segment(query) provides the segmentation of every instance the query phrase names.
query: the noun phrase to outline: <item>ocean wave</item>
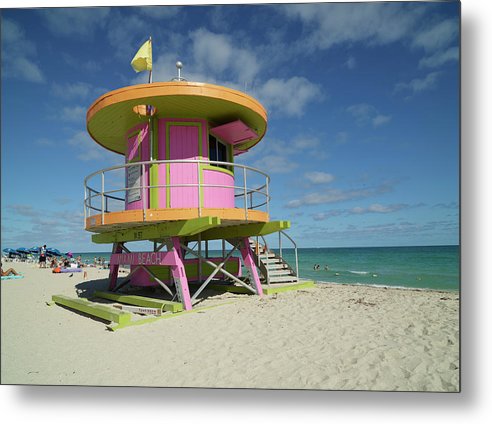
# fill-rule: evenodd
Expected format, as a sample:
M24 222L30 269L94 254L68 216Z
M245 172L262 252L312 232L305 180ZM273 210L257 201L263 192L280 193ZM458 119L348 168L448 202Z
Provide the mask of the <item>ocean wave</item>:
M353 274L362 275L366 275L370 273L367 271L350 271L350 269L348 272Z

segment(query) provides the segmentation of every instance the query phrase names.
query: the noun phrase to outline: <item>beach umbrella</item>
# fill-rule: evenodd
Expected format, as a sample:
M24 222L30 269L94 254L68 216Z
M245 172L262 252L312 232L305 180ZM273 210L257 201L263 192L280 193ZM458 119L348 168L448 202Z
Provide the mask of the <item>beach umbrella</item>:
M60 256L62 255L60 251L58 249L52 248L47 248L46 251L47 254L53 256Z
M29 249L29 252L34 254L38 254L39 252L39 248L37 247L33 247Z
M2 250L4 251L3 252L10 254L8 255L10 256L15 255L20 256L20 253L15 250L11 248L6 248Z
M31 252L27 249L23 247L21 247L17 249L17 253L18 252L22 254L27 254Z

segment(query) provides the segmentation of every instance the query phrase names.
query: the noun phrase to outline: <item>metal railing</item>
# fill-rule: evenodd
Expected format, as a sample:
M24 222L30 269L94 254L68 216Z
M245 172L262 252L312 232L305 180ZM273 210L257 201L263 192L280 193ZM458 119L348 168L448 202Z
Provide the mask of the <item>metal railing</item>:
M298 250L297 245L293 238L288 235L285 231L279 229L278 234L278 248L279 252L277 256L282 259L285 265L287 265L292 272L299 278L299 271ZM291 244L294 251L295 270L287 260L283 256L283 249L282 236L284 236ZM271 250L269 247L265 236L256 236L256 245L260 245L259 242L259 238L261 238L265 252L268 255L270 252L275 254L272 248ZM263 272L266 277L267 282L268 286L270 284L269 279L268 271L265 266L261 262L260 255L254 252L257 260L257 264ZM270 236L274 236L271 233Z
M149 194L151 189L160 190L164 189L197 187L196 202L199 217L202 215L204 191L202 188L214 188L229 189L234 191L234 207L244 209L246 218L248 218L248 211L263 208L269 214L269 203L270 199L269 188L270 179L269 175L257 169L244 165L220 161L198 160L157 160L151 161L133 162L111 167L94 172L84 179L84 219L89 218L94 215L102 215L102 224L104 224L104 214L125 210L129 193L133 196L137 193L145 217L145 210L149 208L150 201ZM166 184L147 184L142 176L149 176L151 166L162 166L170 164L195 164L197 174L196 183L188 183L170 184L168 180ZM203 182L203 166L216 166L219 173L223 167L233 174L234 181L233 185L207 184ZM127 188L129 171L133 171L137 168L140 183ZM110 183L111 179L115 180L115 175L124 170L124 177L116 177L116 183ZM260 178L260 182L250 182Z
M294 249L295 259L295 268L296 276L299 277L298 255L298 252L297 245L293 239L285 232L281 229L279 232L279 253L280 257L283 257L282 248L282 236L285 236L291 243Z

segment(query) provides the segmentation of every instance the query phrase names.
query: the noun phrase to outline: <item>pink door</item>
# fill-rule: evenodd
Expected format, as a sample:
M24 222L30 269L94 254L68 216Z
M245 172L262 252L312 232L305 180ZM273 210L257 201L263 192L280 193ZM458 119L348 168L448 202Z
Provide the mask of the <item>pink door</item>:
M170 193L170 204L171 208L197 208L199 204L198 201L198 195L199 191L197 186L198 182L198 164L185 163L170 164L170 182L171 186ZM195 160L199 158L199 129L197 126L175 125L171 125L169 129L169 149L170 147L169 156L170 160ZM185 185L187 184L194 184L195 186L188 187L179 185Z

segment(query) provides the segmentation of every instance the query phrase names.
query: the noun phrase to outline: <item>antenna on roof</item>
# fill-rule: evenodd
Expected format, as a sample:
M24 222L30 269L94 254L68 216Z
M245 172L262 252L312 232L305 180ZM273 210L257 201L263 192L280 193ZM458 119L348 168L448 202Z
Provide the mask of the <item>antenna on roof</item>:
M176 63L177 73L178 71L178 76L173 78L172 77L172 81L187 81L186 79L181 77L181 69L183 68L183 64L181 61L177 61Z

